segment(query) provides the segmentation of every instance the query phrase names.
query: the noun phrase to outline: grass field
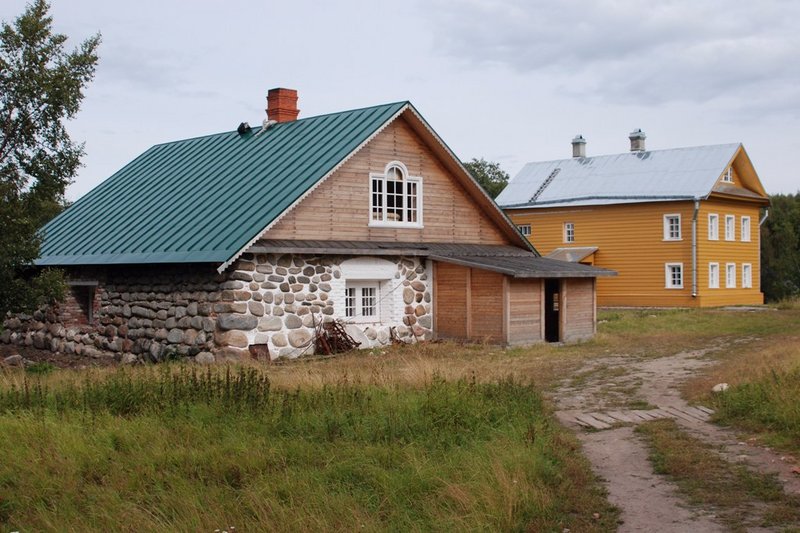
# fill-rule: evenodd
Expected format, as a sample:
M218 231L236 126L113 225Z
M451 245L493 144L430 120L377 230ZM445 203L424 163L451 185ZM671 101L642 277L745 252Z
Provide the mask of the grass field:
M613 531L618 514L606 501L572 437L556 424L541 394L593 357L627 353L647 357L710 346L724 346L716 356L741 382L791 370L795 355L781 351L800 329L800 309L756 313L713 311L603 311L597 337L589 342L566 346L543 345L505 350L488 345L426 344L352 353L332 359L302 361L277 365L205 369L177 366L124 369L54 370L42 365L30 370L0 370L0 431L4 444L0 466L0 531L140 530L211 531L235 526L237 530L460 530ZM710 387L700 379L687 389L687 395L703 396Z
M235 527L237 531L359 530L372 531L425 530L562 530L599 531L611 529L616 518L581 457L574 439L553 423L537 389L511 378L488 383L435 377L420 386L377 385L345 380L316 388L275 390L263 371L253 368L202 370L178 367L157 369L119 370L84 376L73 374L7 383L0 394L0 431L6 445L0 468L0 525L2 530L97 531L210 531Z

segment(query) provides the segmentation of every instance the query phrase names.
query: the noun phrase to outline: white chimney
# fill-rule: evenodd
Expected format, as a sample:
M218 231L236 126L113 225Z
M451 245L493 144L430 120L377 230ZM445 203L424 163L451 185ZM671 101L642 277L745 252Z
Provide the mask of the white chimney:
M637 129L629 134L630 146L630 151L635 152L641 152L646 151L645 147L645 143L646 135L641 129Z
M573 138L572 143L572 148L573 158L581 158L586 157L586 140L580 133Z

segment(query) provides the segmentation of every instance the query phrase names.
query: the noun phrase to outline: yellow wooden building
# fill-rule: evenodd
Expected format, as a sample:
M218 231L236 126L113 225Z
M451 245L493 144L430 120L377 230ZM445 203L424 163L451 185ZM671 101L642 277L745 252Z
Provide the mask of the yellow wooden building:
M764 303L760 285L760 227L769 199L742 144L731 144L646 151L644 133L638 130L630 134L631 152L586 158L585 141L580 135L573 140L573 158L564 160L528 163L496 200L522 232L546 256L617 270L618 277L598 279L597 300L601 306L661 306L702 307Z

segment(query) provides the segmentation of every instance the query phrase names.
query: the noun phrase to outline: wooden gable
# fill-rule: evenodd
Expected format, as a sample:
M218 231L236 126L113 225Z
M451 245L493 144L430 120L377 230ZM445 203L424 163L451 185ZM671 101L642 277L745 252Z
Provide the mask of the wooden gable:
M509 234L513 227L505 227L496 220L499 214L489 200L468 190L471 185L458 178L414 129L404 115L397 118L292 209L288 211L261 236L266 239L292 239L475 243L480 244L519 244ZM422 181L423 228L406 228L373 227L369 225L370 173L382 173L389 162L401 161L407 168L411 176L420 176Z
M767 194L748 155L742 146L740 146L724 172L716 181L715 188L726 185L730 185L744 189L759 196L766 198ZM732 182L723 181L727 168L731 169Z

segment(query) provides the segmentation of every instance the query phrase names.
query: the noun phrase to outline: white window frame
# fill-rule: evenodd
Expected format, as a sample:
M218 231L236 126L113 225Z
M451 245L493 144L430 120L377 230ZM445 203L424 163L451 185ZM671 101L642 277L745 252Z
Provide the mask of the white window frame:
M726 279L725 288L736 288L736 263L726 263Z
M670 289L684 289L684 274L683 263L665 263L665 288ZM680 268L680 284L675 284L673 280L673 268Z
M742 263L741 288L753 288L752 281L752 264L748 263Z
M344 316L346 321L354 323L379 323L381 320L381 301L380 282L368 280L360 281L347 281L345 285ZM372 307L366 307L367 298L372 298ZM371 310L371 314L364 314L365 310ZM372 290L372 295L367 294Z
M368 227L388 227L423 228L423 178L419 176L411 176L403 163L399 161L392 161L386 165L383 173L369 173L369 198ZM397 169L401 174L403 206L402 210L404 220L390 220L388 202L388 182L393 180L388 180L387 176L392 169ZM373 190L373 185L376 181L381 182L380 200L381 206L375 206L375 194ZM410 208L408 200L414 196L409 194L408 184L415 184L416 191L415 200L415 209ZM381 214L380 220L373 220L373 213L377 208ZM412 210L416 212L416 220L409 223L410 214Z
M720 266L718 262L710 262L709 264L708 285L709 289L716 289L720 288Z
M725 241L735 241L735 215L725 215Z
M681 215L676 213L674 214L665 214L663 217L663 241L678 241L682 240L682 232ZM672 236L672 231L671 233L672 226L671 222L673 219L677 220L677 236Z
M716 213L709 213L708 218L708 240L711 240L715 241L719 240L719 215Z
M727 183L732 183L734 182L733 178L732 167L728 167L726 171L724 172L722 176L721 181Z
M521 224L516 226L521 234L522 235L526 237L530 237L531 235L531 224Z
M575 243L575 228L573 222L564 222L563 239L563 243Z
M751 231L751 226L750 222L751 220L750 216L742 216L740 222L740 240L743 242L751 242L751 237L750 235Z

